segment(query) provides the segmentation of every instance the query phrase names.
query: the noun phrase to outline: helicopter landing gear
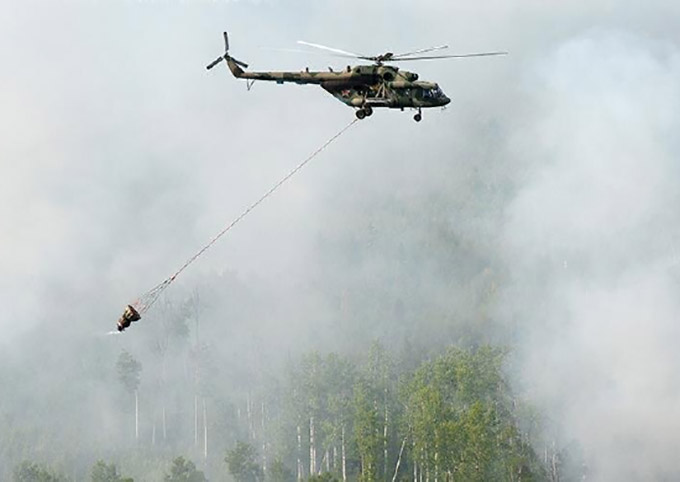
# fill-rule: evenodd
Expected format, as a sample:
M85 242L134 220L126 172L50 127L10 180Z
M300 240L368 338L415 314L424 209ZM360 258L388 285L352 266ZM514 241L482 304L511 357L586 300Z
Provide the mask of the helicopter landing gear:
M365 106L356 111L356 115L358 119L364 119L364 118L372 115L373 111L372 107L368 105Z
M421 111L422 110L418 109L418 114L417 112L414 116L414 120L417 122L420 122L422 120L422 116Z

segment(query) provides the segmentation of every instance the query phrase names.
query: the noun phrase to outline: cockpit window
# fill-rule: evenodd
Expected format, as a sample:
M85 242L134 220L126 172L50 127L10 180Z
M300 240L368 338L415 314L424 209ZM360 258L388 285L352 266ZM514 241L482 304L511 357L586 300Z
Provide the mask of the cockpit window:
M425 99L432 98L438 98L442 96L443 92L439 87L435 87L437 88L423 90L423 98L427 98Z

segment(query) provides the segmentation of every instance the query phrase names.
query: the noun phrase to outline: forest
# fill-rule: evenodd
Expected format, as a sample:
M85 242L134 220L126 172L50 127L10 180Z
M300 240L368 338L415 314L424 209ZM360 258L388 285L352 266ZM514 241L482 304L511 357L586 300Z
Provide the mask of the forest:
M680 480L679 354L680 212L679 166L680 82L679 2L588 2L462 2L279 1L15 1L0 21L2 123L0 213L0 482L159 482L163 481L286 482L630 481ZM186 270L143 317L120 335L114 329L122 310L171 274L250 205L356 116L321 89L257 84L252 93L229 74L204 70L229 29L233 52L257 70L346 69L346 60L295 58L258 48L295 46L299 38L361 52L405 52L445 42L453 53L507 50L508 56L402 66L439 85L452 100L447 110L429 109L417 125L408 112L380 109L348 130Z
M116 481L143 480L188 481L219 480L243 482L345 481L384 482L568 480L576 471L567 451L559 454L545 437L544 421L530 403L513 391L508 380L509 347L473 343L465 347L444 344L426 350L407 341L395 348L375 340L362 344L349 355L316 351L284 356L275 366L264 364L255 372L234 364L206 335L211 332L199 312L217 300L201 298L195 291L180 306L164 303L154 321L160 325L153 336L143 335L144 342L120 349L105 342L86 355L89 363L65 368L95 391L85 394L74 390L58 398L65 406L46 406L39 400L23 399L15 409L27 413L54 409L70 418L51 423L47 414L28 419L12 418L6 404L3 419L3 460L15 463L2 469L4 479L19 481ZM83 406L81 396L93 406ZM70 443L59 443L66 435Z
M303 0L96 0L10 2L0 16L0 125L0 306L0 481L425 482L508 481L680 481L680 350L676 349L680 331L680 141L680 2L534 1L499 2ZM356 123L299 172L295 167L357 117L320 87L256 83L251 92L224 67L208 72L205 65L224 49L223 31L230 31L230 51L256 71L343 71L356 60L284 51L301 40L363 54L435 51L454 55L507 50L507 56L395 64L442 89L451 100L446 110L426 109L417 124L409 111L382 109ZM178 277L141 320L119 335L115 323L124 308L172 274L289 172L296 174Z
M276 246L292 268L260 275L210 267L175 287L147 316L120 335L105 334L116 318L104 319L96 297L83 308L93 318L60 312L18 338L13 348L0 354L0 384L6 391L0 402L0 479L22 481L290 481L433 482L499 480L576 480L586 472L579 446L560 434L560 426L533 402L519 375L521 324L505 308L512 281L499 236L504 203L514 193L500 151L468 146L450 155L432 156L428 173L419 173L418 188L407 188L413 180L402 173L419 167L403 162L388 185L375 185L357 169L321 198L323 218L309 218L312 241L298 262L289 252L294 246ZM501 134L489 123L474 127L493 145ZM56 283L45 300L57 302L65 287Z
M451 347L429 361L419 362L405 355L398 359L377 342L357 361L334 354L310 353L286 367L284 377L256 388L237 403L214 397L205 375L209 370L209 354L206 347L193 347L187 354L193 379L184 402L190 406L193 397L193 409L183 409L184 415L193 414L194 427L181 427L177 405L168 403L162 386L141 393L151 399L141 406L156 408L140 412L140 379L144 367L127 350L120 353L116 366L122 403L129 396L129 403L118 414L120 425L130 427L128 454L134 471L147 470L141 480L161 479L166 481L207 480L193 462L178 455L162 476L163 457L182 446L217 480L292 482L296 480L422 481L547 480L553 469L532 449L530 408L514 397L503 377L504 350L485 346L467 350ZM26 460L13 470L14 481L73 480L48 467ZM125 481L115 465L98 459L91 468L91 481ZM223 459L220 464L207 457L215 451ZM193 440L177 440L183 430L185 437L193 432Z

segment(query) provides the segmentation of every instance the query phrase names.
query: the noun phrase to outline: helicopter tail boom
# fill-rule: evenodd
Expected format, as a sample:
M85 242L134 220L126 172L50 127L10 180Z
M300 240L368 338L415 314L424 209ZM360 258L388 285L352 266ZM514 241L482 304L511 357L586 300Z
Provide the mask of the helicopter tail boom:
M242 77L245 72L241 66L247 69L247 65L229 56L227 56L226 60L229 68L234 77L238 78Z

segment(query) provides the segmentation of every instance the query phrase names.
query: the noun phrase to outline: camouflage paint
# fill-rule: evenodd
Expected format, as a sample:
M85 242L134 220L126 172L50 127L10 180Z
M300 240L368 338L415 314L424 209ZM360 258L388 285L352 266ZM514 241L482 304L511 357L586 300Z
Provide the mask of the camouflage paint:
M285 72L280 71L254 72L244 71L231 57L225 56L228 66L235 77L248 80L273 81L280 84L288 83L319 85L337 99L349 106L359 108L366 106L392 108L427 108L447 105L450 101L436 83L419 81L416 73L402 71L393 66L379 65L367 65L348 67L341 71L321 72L317 71Z

